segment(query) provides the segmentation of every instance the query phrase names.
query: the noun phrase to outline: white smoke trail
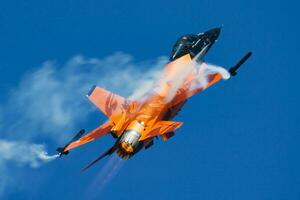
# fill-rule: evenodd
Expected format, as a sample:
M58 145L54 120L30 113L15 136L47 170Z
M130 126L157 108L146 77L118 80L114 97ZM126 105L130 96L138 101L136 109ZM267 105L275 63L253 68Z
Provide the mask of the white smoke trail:
M0 167L1 173L5 171L6 175L10 179L14 178L13 172L9 170L8 164L11 163L21 166L28 166L34 168L38 167L57 158L57 155L48 155L44 145L34 144L28 141L34 141L37 137L45 139L52 139L56 143L61 143L71 136L64 133L73 133L78 128L78 124L89 118L90 113L95 110L87 101L84 96L89 90L91 86L96 85L100 86L126 97L133 99L140 99L146 96L149 91L153 91L153 83L157 86L157 81L163 74L163 67L167 62L167 57L160 57L151 62L144 62L136 63L130 55L122 53L117 53L101 59L95 58L87 58L83 56L74 56L69 61L62 65L52 62L46 62L40 67L31 73L24 76L18 85L12 89L6 102L1 102L0 107L0 129L3 134L1 137L7 139L0 139ZM99 174L97 180L104 180L100 182L94 182L95 188L98 183L104 187L117 173L123 164L116 158L112 157ZM195 66L190 65L183 69L180 73L172 75L173 79L168 79L171 83L171 91L168 95L167 99L172 99L188 74L193 71ZM199 82L201 86L206 85L205 78L208 73L218 71L223 69L208 64L203 73L199 73ZM4 175L0 177L0 195L6 184L8 179L3 180ZM197 84L192 87L200 87ZM24 129L28 133L24 135ZM226 70L223 77L226 77Z
M222 79L226 80L230 78L230 74L225 68L211 64L203 62L203 63L195 65L195 74L194 72L195 81L191 83L190 88L189 86L189 91L200 88L206 89L208 85L208 78L210 75L217 74L217 73L221 75Z
M37 137L46 137L55 142L62 142L67 140L67 133L72 133L77 129L78 123L82 123L88 117L90 113L96 110L88 101L85 96L93 85L97 85L122 96L137 99L144 95L145 91L151 88L151 84L160 73L164 65L167 61L167 57L159 57L151 61L134 62L132 56L124 53L117 53L100 59L96 58L87 58L83 56L75 56L61 66L55 62L48 61L36 70L25 76L16 87L12 88L10 93L6 102L1 102L0 107L0 128L3 129L3 137L12 139L17 138L32 140ZM6 116L1 121L1 115ZM23 130L26 130L27 134L23 134ZM4 134L7 132L11 134Z
M30 167L35 168L39 167L41 164L52 161L58 157L58 155L54 155L50 156L45 150L45 146L44 145L36 144L31 144L26 142L22 142L10 141L1 139L0 142L0 163L3 164L8 162L12 162L16 164L21 166L25 165L29 165Z
M194 58L191 63L179 63L172 66L172 71L168 71L168 72L163 74L163 76L159 82L156 86L154 90L156 93L162 96L167 95L163 98L166 102L170 102L174 98L177 93L179 89L184 87L187 92L191 91L195 89L206 89L209 83L208 79L210 75L219 73L223 79L229 79L230 75L228 71L222 67L210 64L204 62L199 64ZM187 85L185 84L189 77L193 77L193 81Z
M10 164L19 166L18 170L23 170L22 166L27 166L35 168L55 159L57 155L52 156L47 154L44 145L34 144L37 138L50 141L58 146L68 140L78 128L79 124L84 124L85 122L96 109L88 101L85 96L91 87L95 85L105 88L117 94L134 99L138 99L144 95L146 90L150 90L152 82L158 75L167 61L167 57L159 57L153 60L140 62L136 62L131 55L120 52L101 58L90 58L79 55L75 56L65 63L59 63L52 61L47 61L40 66L29 73L24 75L17 85L11 88L6 95L7 99L0 103L0 130L1 134L0 143L0 197L9 185L10 187L17 178L10 168Z

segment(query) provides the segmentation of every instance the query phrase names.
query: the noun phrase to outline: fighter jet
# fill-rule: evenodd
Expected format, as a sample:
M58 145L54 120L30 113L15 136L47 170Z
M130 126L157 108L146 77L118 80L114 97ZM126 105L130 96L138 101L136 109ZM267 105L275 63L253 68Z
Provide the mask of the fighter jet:
M203 33L184 35L178 39L173 47L169 61L166 65L161 78L155 85L145 98L138 100L130 100L99 87L93 86L87 95L88 99L101 111L108 117L107 121L92 131L84 135L85 130L82 130L69 142L63 147L57 149L60 156L67 155L70 150L109 134L115 138L115 142L112 147L102 154L96 159L85 167L82 172L104 157L115 153L123 159L128 159L143 149L147 149L154 144L153 139L159 137L166 141L175 135L175 131L184 123L173 121L173 119L182 108L188 99L199 92L204 90L222 79L227 79L231 76L235 76L240 66L251 56L251 52L247 53L237 64L227 70L219 67L209 67L207 63L203 60L206 54L217 40L220 34L221 27L209 30Z

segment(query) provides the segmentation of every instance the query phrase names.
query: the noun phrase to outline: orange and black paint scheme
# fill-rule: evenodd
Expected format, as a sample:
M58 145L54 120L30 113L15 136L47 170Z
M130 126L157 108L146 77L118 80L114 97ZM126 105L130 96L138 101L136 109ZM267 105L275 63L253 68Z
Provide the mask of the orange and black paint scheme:
M175 135L174 131L180 127L184 123L171 121L184 105L188 98L212 85L222 79L222 75L219 73L210 74L207 81L207 87L203 88L196 88L192 90L188 89L194 78L193 73L188 74L171 99L166 100L166 96L170 93L168 82L161 83L159 91L155 91L142 101L134 100L130 100L108 91L100 87L94 86L87 95L88 99L108 117L108 121L92 131L84 135L84 130L82 130L68 143L63 147L57 149L60 155L66 155L72 149L85 144L110 133L116 140L113 146L84 168L83 171L95 163L104 157L112 154L116 152L118 156L126 160L144 148L146 149L150 147L154 144L153 139L157 137L161 137L165 141ZM215 28L206 32L193 35L191 34L180 37L173 47L169 62L165 67L164 74L176 80L176 71L180 72L181 68L186 66L193 62L202 63L204 56L219 37L221 28ZM239 63L227 70L230 75L234 76L239 67L252 55L250 51ZM173 78L171 74L175 74Z

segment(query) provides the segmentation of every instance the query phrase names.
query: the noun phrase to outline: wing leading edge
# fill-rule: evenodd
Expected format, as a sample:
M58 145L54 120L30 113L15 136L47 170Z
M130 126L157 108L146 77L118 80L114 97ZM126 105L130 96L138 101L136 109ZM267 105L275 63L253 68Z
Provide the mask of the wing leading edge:
M113 126L113 124L111 121L107 121L107 122L103 124L89 133L78 139L79 140L74 141L66 146L64 150L65 152L90 142L98 138L108 134L111 130Z

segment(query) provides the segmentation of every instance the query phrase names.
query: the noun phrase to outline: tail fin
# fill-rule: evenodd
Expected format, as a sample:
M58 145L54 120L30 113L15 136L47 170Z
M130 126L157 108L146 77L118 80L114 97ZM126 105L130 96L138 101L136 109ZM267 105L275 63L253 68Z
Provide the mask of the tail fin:
M114 122L117 122L118 120L121 116L123 112L127 110L130 105L130 102L123 97L120 96L99 87L93 86L87 96L92 103Z

